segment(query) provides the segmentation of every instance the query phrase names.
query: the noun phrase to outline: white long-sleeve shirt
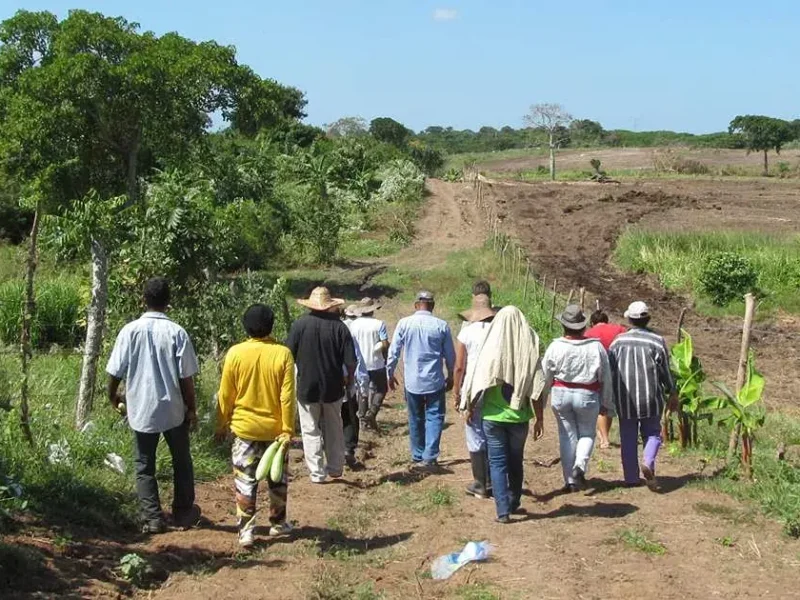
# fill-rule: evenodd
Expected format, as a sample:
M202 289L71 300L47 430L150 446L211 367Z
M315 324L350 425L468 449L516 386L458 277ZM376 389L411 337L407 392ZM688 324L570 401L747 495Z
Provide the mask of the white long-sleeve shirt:
M566 383L587 384L599 383L601 387L601 404L608 409L613 408L613 385L608 355L599 340L593 339L575 339L562 337L553 341L546 351L543 360L543 368L545 376L546 391L548 393L555 379Z

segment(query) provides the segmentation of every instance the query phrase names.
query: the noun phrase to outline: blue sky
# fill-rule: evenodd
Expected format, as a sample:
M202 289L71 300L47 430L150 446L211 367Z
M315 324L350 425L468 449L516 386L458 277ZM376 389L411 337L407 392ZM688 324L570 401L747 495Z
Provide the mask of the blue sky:
M208 2L201 0L84 0L80 5L62 0L2 1L1 19L21 8L50 11L65 17L68 9L79 7L129 19L158 34L173 30L195 40L211 39L236 46L240 62L248 64L261 75L300 88L308 94L308 122L321 125L342 116L390 116L417 130L433 124L476 129L483 125L518 127L530 103L559 102L576 117L598 119L606 128L667 129L696 132L724 130L733 115L750 113L800 119L800 82L796 67L800 49L800 0L670 0L573 0L569 3L537 0L236 0Z

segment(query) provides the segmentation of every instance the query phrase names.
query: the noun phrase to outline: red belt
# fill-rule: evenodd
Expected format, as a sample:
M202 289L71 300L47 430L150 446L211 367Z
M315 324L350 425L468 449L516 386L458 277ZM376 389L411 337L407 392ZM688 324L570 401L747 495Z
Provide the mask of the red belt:
M602 388L601 383L598 381L588 383L566 382L561 380L555 379L553 383L553 387L561 387L573 389L583 389L595 392L600 392Z

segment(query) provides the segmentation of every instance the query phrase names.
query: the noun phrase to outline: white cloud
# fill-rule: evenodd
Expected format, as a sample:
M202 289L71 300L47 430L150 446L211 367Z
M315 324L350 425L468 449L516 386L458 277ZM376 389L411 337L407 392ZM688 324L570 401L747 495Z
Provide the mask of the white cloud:
M457 10L448 8L438 8L434 10L433 17L434 21L451 21L456 19L458 15Z

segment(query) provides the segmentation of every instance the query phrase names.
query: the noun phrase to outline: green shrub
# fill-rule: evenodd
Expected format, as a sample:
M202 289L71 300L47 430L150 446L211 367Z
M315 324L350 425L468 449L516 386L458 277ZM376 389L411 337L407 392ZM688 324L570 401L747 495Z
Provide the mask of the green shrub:
M747 258L732 252L722 252L709 257L703 266L699 279L703 290L711 299L716 306L725 306L735 299L741 298L744 294L756 290L758 279L758 273L752 264Z
M36 287L36 311L32 325L32 345L37 348L45 348L53 344L70 347L78 343L81 336L82 298L77 284L68 280L55 279L39 283ZM0 342L10 345L19 344L22 322L22 313L24 298L24 283L19 280L11 280L0 284Z

